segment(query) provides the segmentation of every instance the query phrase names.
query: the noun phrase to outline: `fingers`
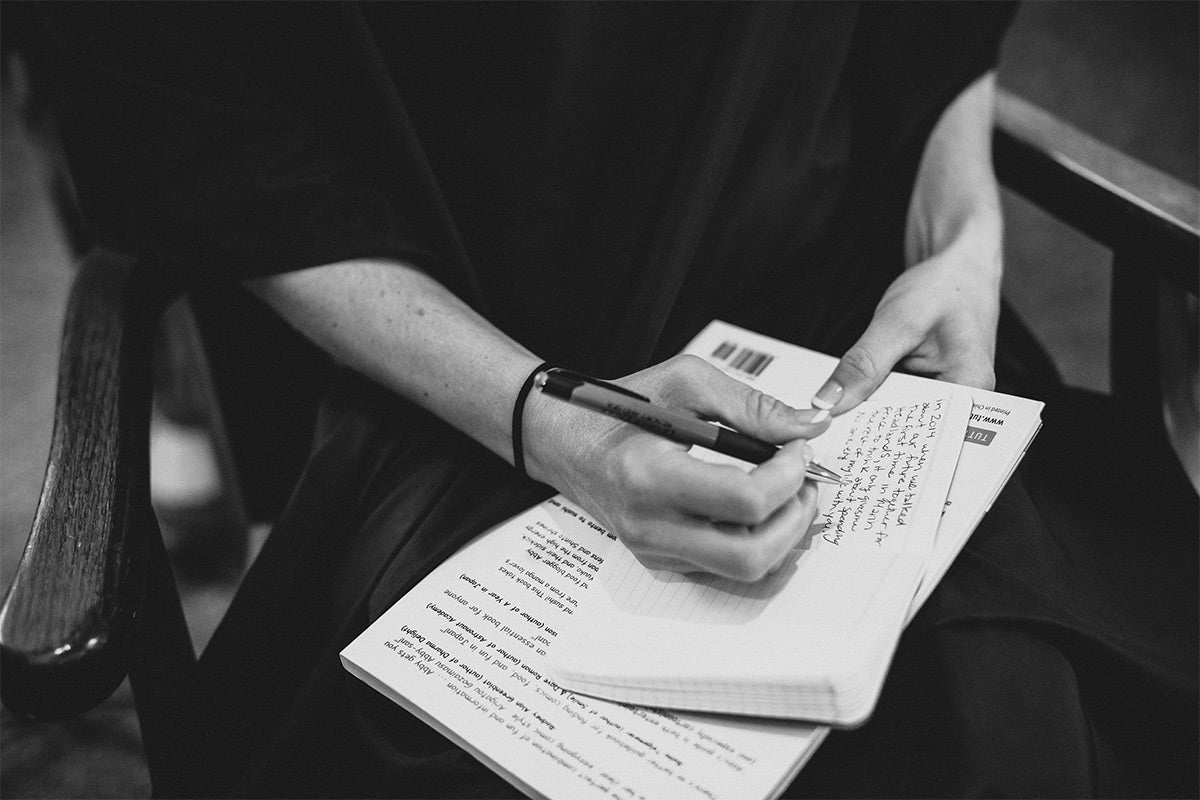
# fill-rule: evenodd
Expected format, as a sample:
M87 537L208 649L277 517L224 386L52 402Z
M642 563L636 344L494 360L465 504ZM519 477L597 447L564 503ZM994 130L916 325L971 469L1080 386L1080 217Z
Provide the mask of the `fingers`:
M876 390L888 373L898 365L914 374L926 376L970 387L992 390L995 385L994 362L990 355L982 352L966 353L962 349L949 353L939 350L932 356L923 355L906 356L902 347L880 344L878 338L868 338L869 331L845 354L831 375L811 401L813 407L823 412L813 417L813 422L823 421L826 414L837 415L854 407L867 398ZM906 342L905 338L897 335L892 342Z
M826 424L812 422L816 412L810 409L800 410L727 375L702 359L690 356L680 356L667 361L670 377L659 389L660 396L667 404L690 411L707 419L719 421L737 430L773 443L781 443L800 438L813 438L827 428Z
M653 491L668 506L682 513L742 525L757 525L798 493L805 482L805 470L812 457L811 449L804 440L795 440L780 449L778 454L749 472L733 465L713 465L676 450L671 458L664 458L656 472Z
M624 425L599 453L601 483L597 486L577 485L578 495L592 498L594 508L629 549L648 567L707 572L739 580L757 580L779 564L805 534L816 512L816 489L805 481L805 470L813 454L806 440L826 430L828 423L812 424L813 410L800 411L746 385L696 357L678 357L630 378L629 385L663 403L782 446L774 456L753 468L701 461L674 442Z
M782 564L808 531L817 511L816 488L807 484L798 494L792 497L758 525L736 526L725 523L700 522L684 516L662 518L641 531L624 537L627 546L649 568L689 572L702 571L741 581L757 581Z
M837 415L859 404L875 391L896 364L918 344L907 325L895 323L885 315L877 315L862 336L841 358L833 372L818 391L811 402L814 408L827 414ZM812 421L822 421L826 417L819 413Z
M757 580L779 564L805 533L816 512L816 487L805 483L804 472L812 453L806 442L800 439L783 446L778 454L749 472L733 465L715 465L698 460L676 446L661 439L630 444L623 473L616 478L628 487L625 495L629 501L625 519L615 528L621 539L642 562L652 568L708 572L743 581ZM652 446L657 452L646 452Z
M999 305L999 283L978 275L973 260L947 256L931 258L904 271L888 287L866 332L846 353L812 400L812 406L835 415L845 412L870 396L898 363L917 373L987 389L995 384L992 365Z

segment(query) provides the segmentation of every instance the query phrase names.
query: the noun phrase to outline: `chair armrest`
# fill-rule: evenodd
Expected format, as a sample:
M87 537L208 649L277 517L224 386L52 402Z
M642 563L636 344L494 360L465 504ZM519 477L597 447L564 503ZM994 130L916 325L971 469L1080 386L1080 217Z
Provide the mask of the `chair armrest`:
M148 429L152 393L151 354L153 332L162 304L130 281L133 260L108 252L95 250L83 262L70 294L62 339L52 441L42 491L26 548L0 613L0 695L5 706L18 713L41 718L54 718L83 712L106 699L125 677L145 586L151 538L160 536L149 499Z
M1194 486L1200 489L1194 442L1198 423L1195 390L1197 359L1195 340L1186 330L1195 326L1195 304L1200 276L1200 189L1164 173L1094 139L1026 101L1002 89L997 92L992 157L1000 183L1112 251L1112 263L1109 352L1112 398L1126 427L1136 427L1137 435L1167 440Z
M997 89L994 152L995 169L1001 182L1054 216L1117 252L1129 248L1152 252L1157 256L1144 262L1144 268L1158 273L1163 279L1195 296L1200 275L1200 189L1178 180L1091 137L1031 103L1003 89Z

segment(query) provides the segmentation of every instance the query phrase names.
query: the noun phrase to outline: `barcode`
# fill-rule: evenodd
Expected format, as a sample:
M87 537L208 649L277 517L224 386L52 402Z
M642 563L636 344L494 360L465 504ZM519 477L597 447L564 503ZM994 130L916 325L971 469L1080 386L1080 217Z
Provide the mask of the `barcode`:
M715 360L725 362L730 367L754 377L760 375L773 360L774 356L766 353L739 346L733 342L725 341L715 348L712 355Z

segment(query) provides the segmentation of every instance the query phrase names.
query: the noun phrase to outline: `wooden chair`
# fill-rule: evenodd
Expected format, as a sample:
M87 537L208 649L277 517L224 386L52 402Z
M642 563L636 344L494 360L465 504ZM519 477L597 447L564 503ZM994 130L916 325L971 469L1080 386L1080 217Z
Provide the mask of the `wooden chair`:
M1127 611L1140 622L1175 636L1196 655L1200 600L1197 594L1200 466L1197 460L1197 281L1200 274L1200 191L1102 144L1018 97L1002 91L998 94L993 159L1001 185L1108 249L1112 255L1109 358L1111 391L1106 394L1063 385L1044 387L1038 398L1046 401L1042 430L1023 463L1027 487L1047 522L1073 558L1086 563L1102 592L1120 586Z
M84 259L70 300L62 343L54 432L42 494L25 552L0 614L0 694L8 709L47 720L82 713L105 699L129 675L137 702L152 777L179 755L170 751L172 712L153 705L159 687L195 668L195 658L149 496L147 432L151 405L150 344L159 315L169 299L130 279L135 259L97 249ZM1186 596L1195 596L1195 494L1175 459L1163 425L1161 384L1156 359L1159 282L1164 282L1197 296L1200 193L1103 146L1021 100L1001 92L995 142L995 163L1003 184L1113 249L1113 391L1110 399L1062 388L1048 399L1046 432L1030 460L1046 473L1062 464L1051 446L1073 446L1069 427L1105 426L1111 418L1136 431L1125 446L1138 447L1097 465L1122 478L1129 459L1166 470L1173 460L1177 476L1158 487L1192 524L1190 584L1175 587ZM1048 486L1053 513L1069 520L1096 500L1091 476L1061 476Z

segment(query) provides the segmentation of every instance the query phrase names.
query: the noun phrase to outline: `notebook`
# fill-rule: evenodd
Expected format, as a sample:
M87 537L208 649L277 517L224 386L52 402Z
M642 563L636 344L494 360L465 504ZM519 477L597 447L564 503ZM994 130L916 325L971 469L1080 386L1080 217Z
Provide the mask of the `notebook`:
M846 726L859 725L872 711L909 610L930 564L939 524L967 430L973 400L967 390L942 382L894 375L862 405L835 419L827 432L811 442L817 461L842 475L841 486L818 485L821 516L781 570L752 585L706 575L648 570L627 551L618 551L606 562L599 587L557 643L548 665L554 679L567 688L610 699L682 709L801 719ZM706 357L759 388L794 405L803 405L837 362L725 326L710 326L687 350ZM732 459L696 449L696 457L737 463Z
M843 485L822 491L823 515L785 569L757 585L645 571L601 524L560 495L484 533L432 572L342 651L343 663L353 674L436 728L531 797L773 798L783 791L822 741L830 726L861 723L873 706L899 632L936 584L1007 479L1039 426L1041 403L904 376L892 376L876 396L812 443L820 462L843 473ZM686 348L737 377L794 403L810 397L835 360L716 321ZM778 636L769 646L741 631L769 628ZM891 477L869 477L882 457ZM854 558L854 580L835 561ZM862 502L887 486L885 503ZM760 676L754 683L737 677L744 670ZM805 632L805 621L827 620ZM811 579L793 588L802 573Z

